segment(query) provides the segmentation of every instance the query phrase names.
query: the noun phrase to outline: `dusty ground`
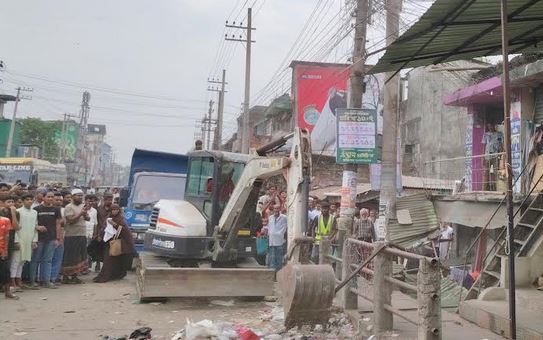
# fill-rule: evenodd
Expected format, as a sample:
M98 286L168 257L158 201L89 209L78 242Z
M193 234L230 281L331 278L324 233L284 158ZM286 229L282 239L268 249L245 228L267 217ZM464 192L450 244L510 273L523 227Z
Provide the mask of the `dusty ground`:
M120 281L100 284L92 283L93 274L83 277L87 284L79 285L64 285L56 290L44 289L19 293L20 300L16 301L0 299L0 339L12 339L16 340L31 339L79 339L101 339L105 336L115 338L130 334L133 330L145 326L152 327L153 339L171 339L175 332L184 328L188 317L194 322L207 319L217 322L228 322L245 326L253 330L268 334L279 332L282 327L282 312L277 303L263 302L250 302L237 299L171 299L163 303L140 303L136 295L134 274L130 273L128 277ZM345 331L349 334L352 329L345 316L336 314L332 320L336 325L335 329ZM337 336L321 335L316 338L352 338L352 336ZM290 334L275 335L275 339L290 338ZM308 331L304 333L293 330L294 335L313 335ZM225 302L234 305L228 306L216 305Z
M119 336L130 334L134 329L144 326L152 327L153 339L170 339L175 331L184 328L187 318L197 321L205 319L228 321L241 321L271 307L262 302L250 302L236 301L232 307L223 307L210 304L208 300L182 299L169 300L165 303L157 304L141 304L137 299L134 282L135 276L131 274L123 280L117 282L98 284L89 282L93 275L85 277L87 283L82 285L64 285L56 290L44 289L19 293L20 301L7 301L0 297L0 339L99 339L102 335Z

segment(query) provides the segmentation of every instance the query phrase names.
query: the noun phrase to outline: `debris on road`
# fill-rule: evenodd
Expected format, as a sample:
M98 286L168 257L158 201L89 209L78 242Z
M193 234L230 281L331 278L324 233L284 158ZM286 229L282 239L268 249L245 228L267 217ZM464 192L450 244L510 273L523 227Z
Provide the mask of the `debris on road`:
M311 339L346 338L353 338L357 335L345 314L338 312L334 313L330 321L326 326L320 325L313 327L305 326L300 329L292 329L287 331L284 326L284 315L282 307L278 304L266 303L266 307L264 311L256 315L252 318L247 318L243 323L233 322L214 321L205 319L198 322L193 322L187 319L185 328L175 333L171 339L172 340L216 339L221 340L233 339L254 340L261 339L270 340L307 338Z
M222 300L211 300L210 303L211 305L215 305L219 306L228 307L234 306L234 300L226 300L228 301Z
M152 329L149 327L142 327L133 331L130 335L129 339L138 340L142 340L151 339L151 333Z

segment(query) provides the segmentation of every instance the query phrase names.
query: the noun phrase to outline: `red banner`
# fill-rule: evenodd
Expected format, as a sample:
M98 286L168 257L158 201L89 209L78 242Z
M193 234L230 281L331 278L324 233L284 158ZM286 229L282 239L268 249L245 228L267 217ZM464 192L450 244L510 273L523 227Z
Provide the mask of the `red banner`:
M296 93L296 102L297 126L313 131L320 117L328 112L332 115L335 122L335 109L339 107L342 108L346 107L347 95L347 86L350 73L347 65L316 63L295 62L293 68ZM335 123L328 128L335 131Z

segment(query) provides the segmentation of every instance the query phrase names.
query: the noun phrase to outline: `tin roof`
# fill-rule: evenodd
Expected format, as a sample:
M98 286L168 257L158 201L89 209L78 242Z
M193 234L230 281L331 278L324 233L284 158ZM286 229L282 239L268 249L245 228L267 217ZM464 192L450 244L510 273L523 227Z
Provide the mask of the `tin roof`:
M414 195L398 197L396 204L396 210L408 210L411 218L411 224L402 224L396 219L390 219L388 227L388 231L390 242L397 244L404 247L409 248L419 244L421 240L434 231L439 228L438 223L438 219L433 204L424 193Z
M501 48L501 15L500 2L495 0L437 0L412 27L388 47L384 55L369 73L379 73L457 60L500 54ZM508 27L510 54L541 51L539 44L543 39L543 2L538 0L508 0Z

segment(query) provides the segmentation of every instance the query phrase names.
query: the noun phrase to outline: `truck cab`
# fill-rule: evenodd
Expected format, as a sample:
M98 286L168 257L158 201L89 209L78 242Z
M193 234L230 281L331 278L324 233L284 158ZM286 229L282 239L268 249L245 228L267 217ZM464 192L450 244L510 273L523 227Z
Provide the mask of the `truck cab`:
M146 231L149 226L150 216L154 206L160 199L181 200L184 196L184 188L186 180L186 174L162 173L142 172L135 175L133 187L128 198L127 205L124 210L125 218L132 232L137 252L142 250L144 237Z
M134 239L136 251L143 251L144 236L150 222L150 216L154 206L160 199L178 200L182 200L184 196L184 189L186 181L186 176L188 157L185 155L146 150L135 149L132 159L129 180L128 190L127 194L123 193L122 197L125 218L132 233Z

